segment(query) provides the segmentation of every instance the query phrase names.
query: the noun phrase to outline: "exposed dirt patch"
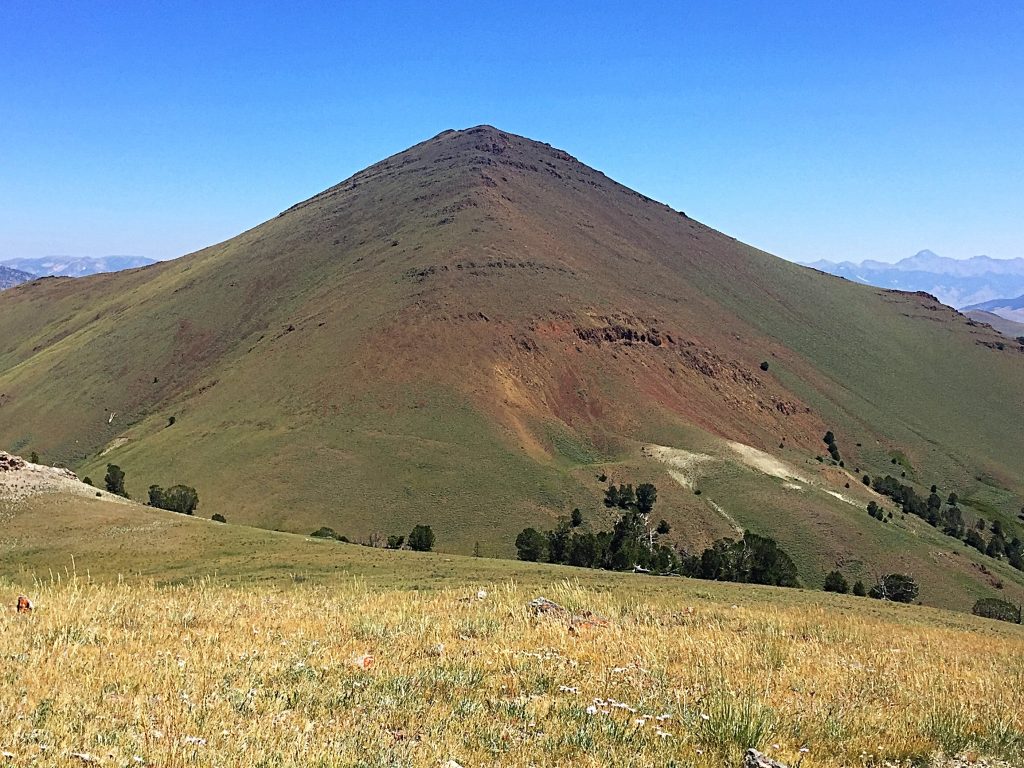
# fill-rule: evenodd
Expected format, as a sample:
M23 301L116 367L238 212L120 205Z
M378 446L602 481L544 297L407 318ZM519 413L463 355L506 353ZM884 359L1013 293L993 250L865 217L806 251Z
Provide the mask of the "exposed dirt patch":
M670 466L669 473L681 486L693 489L695 480L700 476L701 468L711 462L717 461L712 455L691 452L681 449L651 444L644 447L644 451L657 460Z
M119 437L111 441L99 454L101 457L122 446L129 442L129 438L123 437Z
M729 441L727 446L734 452L741 462L749 467L765 474L785 480L794 480L804 483L810 483L808 479L803 476L794 468L785 462L769 454L745 444Z
M824 491L831 496L840 500L846 503L859 508L861 504L855 500L840 493L835 491L829 490Z
M34 464L0 451L0 499L17 502L33 496L45 493L60 492L93 497L97 494L97 489L82 482L73 472L67 469ZM103 492L104 497L110 499L119 498Z

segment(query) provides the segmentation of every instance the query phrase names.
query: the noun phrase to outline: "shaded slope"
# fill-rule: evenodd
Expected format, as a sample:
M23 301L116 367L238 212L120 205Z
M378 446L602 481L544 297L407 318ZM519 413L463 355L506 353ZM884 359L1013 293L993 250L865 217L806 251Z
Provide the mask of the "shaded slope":
M835 429L848 464L872 473L890 471L890 457L899 453L913 479L963 491L981 473L993 484L989 501L1009 520L1024 468L1020 427L1004 415L1024 394L1024 355L927 296L885 292L816 273L757 251L617 184L559 150L486 127L446 133L393 157L227 242L177 260L115 275L38 282L3 294L0 310L0 445L71 463L96 477L109 459L127 468L129 491L140 497L150 482L195 484L203 501L234 519L300 532L327 524L354 537L380 531L405 533L414 522L431 522L447 548L508 553L516 531L577 506L596 509L601 490L588 466L625 458L631 467L621 480L670 482L663 467L638 456L639 441L689 448L716 436L813 461L825 429ZM682 493L666 491L665 510L691 545L719 532L714 514ZM791 500L773 484L757 502L786 510ZM821 544L850 532L834 526L806 534ZM804 530L803 514L791 513L793 527Z

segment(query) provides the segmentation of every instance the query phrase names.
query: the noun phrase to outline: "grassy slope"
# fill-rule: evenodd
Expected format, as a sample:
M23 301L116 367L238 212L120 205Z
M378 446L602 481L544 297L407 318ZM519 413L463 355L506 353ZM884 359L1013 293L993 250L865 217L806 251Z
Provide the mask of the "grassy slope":
M380 164L233 240L174 262L77 281L49 280L3 293L0 304L0 424L0 445L68 462L98 480L108 459L127 468L129 491L141 498L150 483L188 482L199 488L204 513L301 533L326 524L353 536L406 531L417 521L433 524L444 547L508 555L515 533L526 524L545 525L575 505L597 516L600 492L591 479L606 461L623 461L633 468L622 481L671 483L663 467L638 456L639 441L695 448L716 434L774 452L783 438L794 461L821 454L820 434L831 427L850 466L874 474L891 471L890 455L904 456L911 479L959 492L1014 528L1024 466L1020 431L1005 415L1024 394L1024 356L979 345L996 337L920 297L886 294L795 266L756 251L609 181L553 149L488 129L443 135ZM798 504L777 482L757 476L745 493L721 491L728 507L758 530L769 526L795 547L804 577L813 582L839 560L860 559L870 569L869 554L908 547L913 562L927 562L931 547L842 515L828 499ZM675 523L682 543L697 547L722 530L719 517L705 505L670 491L658 512ZM674 344L585 341L579 333L613 326L673 336Z
M204 521L98 499L66 499L52 495L0 511L6 522L0 548L0 595L28 591L37 605L35 614L0 619L0 656L18 660L0 675L0 719L8 723L0 747L22 761L63 762L75 751L126 765L137 755L149 764L270 764L437 765L452 758L464 765L534 765L539 759L580 765L737 764L742 750L755 745L788 762L824 766L906 761L972 750L1018 763L1024 756L1021 685L1024 638L1019 627L948 612L810 592L606 573L457 556L383 551ZM596 611L609 625L571 630L565 618L532 619L524 604L541 593L575 611ZM595 699L622 701L637 712L600 706L593 716L584 709ZM644 715L668 715L660 737L655 722L634 723ZM369 652L376 660L371 670L356 669L352 661Z

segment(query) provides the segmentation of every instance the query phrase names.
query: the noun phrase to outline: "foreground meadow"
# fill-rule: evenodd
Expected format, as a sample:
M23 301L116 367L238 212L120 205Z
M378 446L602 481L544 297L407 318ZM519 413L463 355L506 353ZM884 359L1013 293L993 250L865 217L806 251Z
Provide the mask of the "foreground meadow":
M353 578L332 586L293 584L240 587L201 581L188 585L53 583L34 587L36 610L28 616L6 611L0 620L0 748L10 765L297 766L441 766L453 760L463 766L738 765L745 748L756 746L789 765L838 766L934 762L939 754L997 757L1018 765L1024 756L1024 639L1019 628L965 618L961 628L901 619L941 613L911 608L874 614L795 604L752 603L738 606L665 593L631 598L625 590L599 591L568 582L552 582L543 593L567 610L538 616L527 605L541 591L510 583L428 591L375 589ZM576 627L572 616L595 615ZM13 599L15 586L0 584Z

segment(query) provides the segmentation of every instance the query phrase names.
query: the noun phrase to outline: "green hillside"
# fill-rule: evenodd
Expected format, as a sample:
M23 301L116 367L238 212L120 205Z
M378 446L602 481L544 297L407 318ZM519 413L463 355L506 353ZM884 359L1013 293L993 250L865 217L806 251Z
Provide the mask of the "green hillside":
M149 484L187 483L199 489L202 515L220 512L233 521L302 534L325 524L355 539L430 523L446 551L511 556L516 532L528 525L547 527L575 506L603 525L601 473L621 482L655 482L676 543L695 550L732 529L708 498L749 528L771 534L792 552L807 584L843 562L871 572L903 565L938 579L934 602L962 608L994 586L960 544L914 519L880 524L860 508L874 498L859 476L893 474L927 495L930 484L960 495L968 521L998 519L1016 536L1024 491L1024 438L1015 414L1024 396L1024 355L1018 347L926 296L880 291L791 264L740 243L616 183L557 149L484 126L443 134L384 161L234 239L173 261L123 273L32 282L0 295L0 447L101 478L108 460L125 468L129 493L143 499ZM643 447L650 445L707 453L719 459L705 473L706 493L699 498ZM726 440L769 453L800 469L809 481L800 492L737 459ZM817 462L826 429L834 431L845 467ZM1014 589L1019 573L989 558L984 560Z

